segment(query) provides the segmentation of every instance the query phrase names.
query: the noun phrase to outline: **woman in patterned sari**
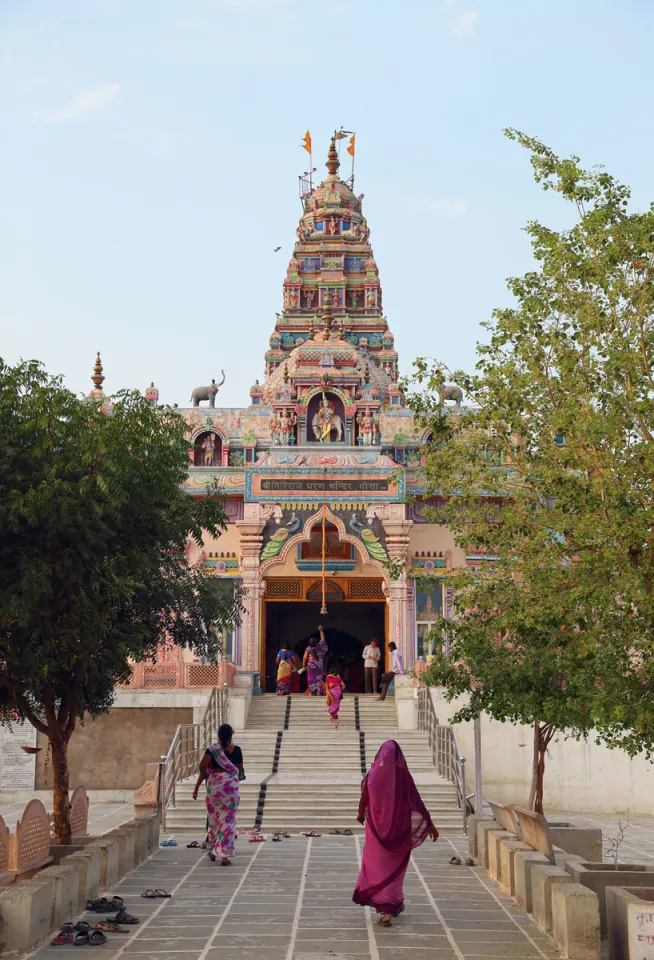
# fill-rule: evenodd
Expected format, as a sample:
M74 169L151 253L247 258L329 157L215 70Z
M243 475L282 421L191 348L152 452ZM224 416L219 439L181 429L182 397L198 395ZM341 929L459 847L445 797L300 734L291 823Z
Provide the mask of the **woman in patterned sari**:
M282 646L277 656L277 663L276 692L277 696L284 696L289 695L292 691L292 682L294 669L293 662L293 655L286 647Z
M199 774L192 797L196 800L201 783L206 780L206 803L208 818L208 829L206 843L207 855L212 861L216 860L217 852L221 857L221 863L225 866L231 865L231 858L234 854L236 835L236 815L240 801L239 778L239 769L229 758L226 748L231 745L233 730L228 724L222 724L218 731L218 742L208 747L201 761Z
M308 686L307 695L320 696L324 693L323 681L324 669L324 665L323 661L328 649L324 636L323 628L320 624L318 628L320 635L320 639L313 637L310 640L304 655L303 665L307 671Z

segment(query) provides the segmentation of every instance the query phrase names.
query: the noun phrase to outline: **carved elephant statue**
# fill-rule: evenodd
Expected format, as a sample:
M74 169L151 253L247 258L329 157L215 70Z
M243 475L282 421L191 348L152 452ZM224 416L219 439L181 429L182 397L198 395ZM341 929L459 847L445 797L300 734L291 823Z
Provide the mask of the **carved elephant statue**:
M454 400L457 406L461 406L463 398L463 393L460 387L452 385L444 385L439 392L440 399L442 404L446 400Z
M221 371L222 375L222 380L218 384L213 378L209 386L199 386L193 389L191 396L192 406L198 407L201 401L208 401L210 407L215 407L215 398L220 388L225 381L225 376L224 371Z

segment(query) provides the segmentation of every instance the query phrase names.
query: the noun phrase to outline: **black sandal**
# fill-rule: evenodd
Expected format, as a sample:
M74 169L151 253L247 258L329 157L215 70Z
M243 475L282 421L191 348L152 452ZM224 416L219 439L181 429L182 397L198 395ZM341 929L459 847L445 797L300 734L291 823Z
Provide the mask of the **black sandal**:
M75 935L73 942L74 945L87 945L89 942L89 934L86 932L80 932Z
M156 899L157 895L154 890L148 889L141 894L141 897L149 899Z
M201 844L196 840L195 840L188 844L187 843L187 848L192 849L196 849L200 848Z
M160 898L171 898L171 894L167 893L164 889L158 888L154 890L155 897Z
M140 922L139 918L133 917L124 909L119 910L114 919L114 923L130 925L137 924Z
M94 930L88 938L88 943L92 946L97 945L101 945L107 942L107 937L102 931L98 930Z

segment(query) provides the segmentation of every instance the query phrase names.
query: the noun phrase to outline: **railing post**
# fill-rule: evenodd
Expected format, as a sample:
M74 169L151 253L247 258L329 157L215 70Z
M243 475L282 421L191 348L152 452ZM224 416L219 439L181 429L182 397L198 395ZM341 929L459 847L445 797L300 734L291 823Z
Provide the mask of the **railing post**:
M165 785L166 756L162 755L160 759L159 768L158 788L157 793L157 805L162 829L165 829L166 821Z
M466 798L465 775L465 765L466 761L464 757L460 757L461 777L461 798L463 822L463 826L464 836L467 832L467 803Z

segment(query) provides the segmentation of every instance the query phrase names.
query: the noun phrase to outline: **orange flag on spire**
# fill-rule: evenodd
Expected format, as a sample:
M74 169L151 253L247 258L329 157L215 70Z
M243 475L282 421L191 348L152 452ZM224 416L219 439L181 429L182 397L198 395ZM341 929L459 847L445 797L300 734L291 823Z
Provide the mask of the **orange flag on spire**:
M312 143L310 133L308 129L303 139L303 143L300 145L311 155L312 153Z
M347 148L347 151L353 158L355 153L355 133L351 137L349 144Z

